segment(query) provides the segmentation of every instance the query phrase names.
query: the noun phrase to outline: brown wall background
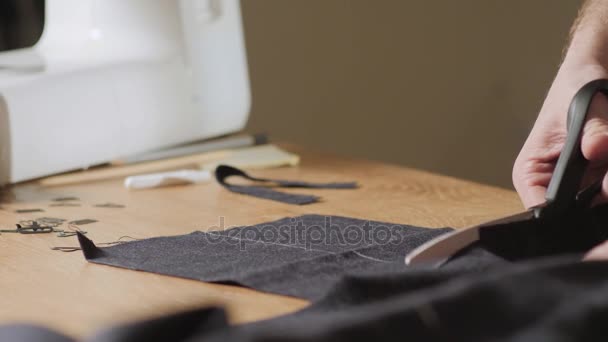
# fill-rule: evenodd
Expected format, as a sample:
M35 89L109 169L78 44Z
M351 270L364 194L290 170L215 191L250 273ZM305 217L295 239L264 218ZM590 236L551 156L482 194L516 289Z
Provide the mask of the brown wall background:
M342 154L390 162L511 188L511 166L539 110L546 92L558 67L568 31L580 4L580 0L441 0L437 1L385 0L241 0L251 76L253 104L248 130L269 133L274 140L289 141ZM43 0L11 0L0 4L0 50L30 45L39 37Z
M364 0L243 0L242 4L252 84L253 106L248 130L268 132L274 140L282 140L339 153L405 165L511 188L511 166L532 125L559 64L567 33L579 6L579 1L531 0L468 0L450 1Z

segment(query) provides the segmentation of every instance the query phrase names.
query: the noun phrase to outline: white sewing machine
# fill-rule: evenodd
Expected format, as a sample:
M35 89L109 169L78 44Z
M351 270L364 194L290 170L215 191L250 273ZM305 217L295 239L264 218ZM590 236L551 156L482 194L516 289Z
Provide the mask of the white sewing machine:
M239 0L46 0L44 31L40 41L31 48L0 53L0 184L17 182L101 163L123 156L236 131L242 129L249 113L250 95Z

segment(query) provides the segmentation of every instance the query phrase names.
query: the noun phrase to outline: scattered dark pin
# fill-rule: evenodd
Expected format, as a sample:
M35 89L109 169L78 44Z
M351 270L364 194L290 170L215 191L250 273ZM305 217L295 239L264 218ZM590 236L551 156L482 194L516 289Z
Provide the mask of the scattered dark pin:
M79 247L51 247L51 250L57 251L68 252L72 252L81 250L81 248Z
M82 205L77 203L61 202L59 202L57 203L50 204L51 207L79 207Z
M78 201L79 199L79 198L72 196L69 196L65 197L60 197L52 199L52 201L57 202L74 201Z
M84 225L94 223L99 221L92 219L82 219L80 220L75 220L68 223L70 224L80 226L80 225Z
M29 213L40 212L44 212L44 210L37 208L35 209L19 209L14 211L17 213Z
M94 205L94 207L105 208L125 208L125 205L118 204L112 203L104 203L102 204L98 204Z

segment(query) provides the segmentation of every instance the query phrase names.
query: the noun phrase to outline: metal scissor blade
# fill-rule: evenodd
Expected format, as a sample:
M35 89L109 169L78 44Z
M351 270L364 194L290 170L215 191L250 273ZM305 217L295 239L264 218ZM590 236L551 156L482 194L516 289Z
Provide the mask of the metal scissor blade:
M458 230L438 237L423 244L412 251L404 258L407 265L418 265L423 264L439 267L460 251L480 239L480 230L487 228L492 228L523 221L534 219L534 213L531 210L488 222L468 228Z

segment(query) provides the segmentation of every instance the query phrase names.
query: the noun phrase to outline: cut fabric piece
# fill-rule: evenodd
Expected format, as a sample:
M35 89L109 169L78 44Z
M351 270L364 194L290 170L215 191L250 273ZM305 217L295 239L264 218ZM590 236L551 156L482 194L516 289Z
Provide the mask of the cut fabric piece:
M64 197L58 197L51 200L57 202L72 201L77 201L81 200L77 197L71 196L68 196Z
M55 207L79 207L82 205L77 203L61 202L57 202L59 203L53 203L48 206Z
M83 225L90 224L98 222L97 220L93 219L79 219L81 220L76 220L69 222L71 224L79 226L79 225Z
M227 165L219 165L214 172L217 180L222 186L231 191L237 193L281 202L290 204L303 205L318 202L320 198L312 195L283 193L266 186L244 185L236 185L227 183L227 178L232 177L240 177L254 182L267 183L276 187L293 188L332 189L354 189L358 187L357 182L325 183L314 183L298 181L280 180L253 177L241 170Z
M113 203L107 202L109 203L98 204L94 205L94 207L103 208L124 208L127 206L120 204Z
M40 212L44 212L44 210L42 209L37 208L35 209L19 209L15 210L15 213L31 213Z
M452 229L432 229L335 216L305 215L252 226L240 227L217 232L196 232L186 235L154 238L125 243L101 249L83 235L78 236L85 258L91 262L132 269L210 282L235 284L269 292L314 300L323 296L341 277L351 274L365 274L379 272L400 272L407 268L404 263L404 258L407 253L423 243Z

